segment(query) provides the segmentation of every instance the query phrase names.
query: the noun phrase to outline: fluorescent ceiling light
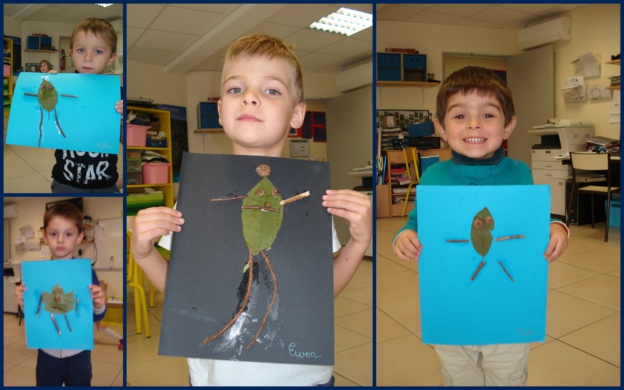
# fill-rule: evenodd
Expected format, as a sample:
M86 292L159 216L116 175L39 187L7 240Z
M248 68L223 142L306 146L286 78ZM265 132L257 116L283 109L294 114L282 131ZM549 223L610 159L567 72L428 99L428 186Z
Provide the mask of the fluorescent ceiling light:
M114 4L111 3L109 4L96 4L98 3L94 4L105 8Z
M346 8L340 8L339 10L329 15L322 18L318 21L312 23L309 27L312 29L345 35L349 36L372 26L372 14L367 13Z

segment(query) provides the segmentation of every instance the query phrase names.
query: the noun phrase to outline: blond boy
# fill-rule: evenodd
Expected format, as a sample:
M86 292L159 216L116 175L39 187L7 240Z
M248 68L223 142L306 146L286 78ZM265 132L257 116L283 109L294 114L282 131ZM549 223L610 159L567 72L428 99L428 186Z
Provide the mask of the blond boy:
M232 140L234 155L281 157L289 130L301 126L305 116L306 107L303 96L303 80L299 62L293 52L281 40L264 35L251 35L237 40L230 45L223 68L221 99L218 104L220 120L228 137ZM190 381L193 386L208 385L266 386L277 385L325 385L333 382L332 366L321 366L225 361L189 358ZM338 295L346 286L354 274L369 244L372 233L372 215L371 204L367 196L351 190L328 190L323 197L323 205L331 215L346 219L349 225L350 240L334 259L334 296ZM167 263L154 248L153 244L158 237L181 231L184 221L179 211L160 207L140 211L135 220L132 241L133 255L148 277L159 290L165 291Z

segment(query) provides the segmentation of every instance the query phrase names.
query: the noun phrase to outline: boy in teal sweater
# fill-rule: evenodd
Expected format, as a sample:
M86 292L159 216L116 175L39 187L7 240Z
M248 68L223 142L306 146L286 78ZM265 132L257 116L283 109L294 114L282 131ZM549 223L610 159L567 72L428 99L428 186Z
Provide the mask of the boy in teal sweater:
M511 92L504 82L492 72L484 68L469 66L453 73L443 83L438 94L435 124L443 140L447 142L452 150L452 159L432 165L421 178L420 185L533 185L531 171L525 163L507 158L501 146L503 141L509 138L516 124L516 117ZM438 345L434 346L440 360L442 377L445 385L467 386L502 385L526 385L529 344L500 344L499 345L459 346ZM396 255L405 260L418 259L423 247L418 237L417 210L414 206L406 224L394 237L393 248ZM550 241L543 255L549 263L563 254L568 244L569 230L561 221L552 221L550 228Z

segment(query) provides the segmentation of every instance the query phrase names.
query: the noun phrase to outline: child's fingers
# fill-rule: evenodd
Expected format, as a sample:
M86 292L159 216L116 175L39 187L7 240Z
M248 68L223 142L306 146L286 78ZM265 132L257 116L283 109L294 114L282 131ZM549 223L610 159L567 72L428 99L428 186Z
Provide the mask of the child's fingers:
M544 254L544 256L548 262L552 262L561 256L564 252L567 245L564 240L555 239L551 239L547 248Z
M156 233L160 235L168 234L172 231L180 231L181 229L180 225L184 224L184 220L181 213L177 210L164 207L157 207L139 211L135 219L133 231L133 235L140 235L149 232Z

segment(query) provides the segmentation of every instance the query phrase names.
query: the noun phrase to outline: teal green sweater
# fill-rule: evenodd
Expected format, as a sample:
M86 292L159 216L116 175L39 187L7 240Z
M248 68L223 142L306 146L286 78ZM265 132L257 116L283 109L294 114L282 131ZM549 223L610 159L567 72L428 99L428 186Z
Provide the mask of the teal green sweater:
M525 163L504 156L504 149L500 148L492 158L481 160L477 160L452 152L452 159L434 164L426 170L421 179L419 186L428 185L446 186L489 185L532 185L533 181L530 169ZM417 208L415 203L413 210L409 214L407 223L397 234L408 229L418 231L417 220Z

